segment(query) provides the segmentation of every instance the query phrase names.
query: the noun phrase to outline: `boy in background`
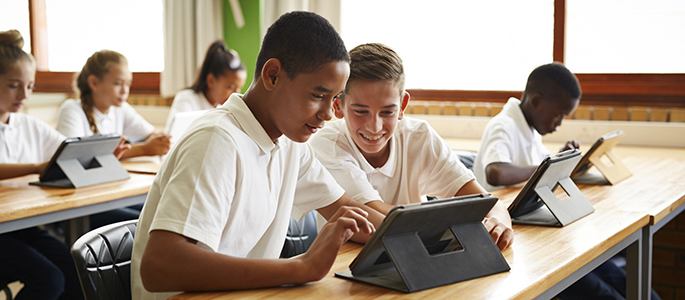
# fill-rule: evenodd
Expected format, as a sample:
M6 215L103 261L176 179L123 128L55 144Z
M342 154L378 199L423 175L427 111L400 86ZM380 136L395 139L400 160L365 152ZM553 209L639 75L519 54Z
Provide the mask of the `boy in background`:
M199 291L245 289L303 283L319 280L329 271L342 244L350 238L364 242L374 231L374 224L382 222L382 215L353 201L315 158L311 150L304 142L330 119L332 103L343 91L349 72L349 57L341 38L325 19L312 13L294 12L281 16L266 32L256 64L255 80L244 95L232 94L224 105L211 111L192 124L164 161L151 188L139 221L132 256L132 285L133 299L164 299L180 291ZM282 249L291 213L303 215L314 208L329 220L305 254L289 259L277 259Z
M490 192L505 186L527 181L544 158L550 154L546 147L542 144L541 136L555 131L561 124L564 117L572 114L578 106L581 96L581 89L577 79L562 63L550 63L536 68L530 74L521 100L510 98L501 112L490 120L485 128L473 170L479 183ZM616 266L612 261L607 261L560 293L557 297L563 300L570 299L625 299L626 276L624 271ZM560 151L579 148L579 144L576 140L567 141ZM656 293L652 289L652 299L660 299Z
M360 203L386 214L397 205L420 202L423 194L443 198L464 195L484 193L484 189L477 183L471 171L467 170L446 142L424 121L405 117L403 113L411 96L404 89L404 73L401 59L393 50L382 44L373 43L358 46L350 51L351 69L345 92L334 104L335 116L343 120L331 121L317 134L313 136L309 143L315 151L317 157L349 195ZM498 246L502 251L514 241L510 217L503 204L498 201L484 221L485 226Z

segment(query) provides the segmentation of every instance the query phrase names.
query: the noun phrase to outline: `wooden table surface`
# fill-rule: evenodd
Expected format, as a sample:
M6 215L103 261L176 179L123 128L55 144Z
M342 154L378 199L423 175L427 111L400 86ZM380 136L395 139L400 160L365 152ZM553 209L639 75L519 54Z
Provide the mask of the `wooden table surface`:
M130 174L130 179L75 189L58 188L29 185L29 182L38 180L38 175L29 175L0 181L0 223L54 212L103 202L133 196L146 194L151 186L154 176L141 174Z

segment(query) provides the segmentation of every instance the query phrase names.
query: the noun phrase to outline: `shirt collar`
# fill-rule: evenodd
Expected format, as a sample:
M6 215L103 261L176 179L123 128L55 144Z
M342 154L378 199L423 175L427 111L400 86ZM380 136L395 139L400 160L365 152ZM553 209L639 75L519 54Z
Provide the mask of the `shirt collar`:
M397 130L394 134L393 137L389 140L388 145L390 151L388 159L382 167L378 168L374 168L365 158L352 138L347 128L346 124L344 124L346 136L354 152L354 154L361 168L366 174L370 174L375 172L379 172L383 174L388 177L392 177L394 173L395 169L396 149L395 145L395 141L397 138L398 134Z
M17 127L16 113L10 113L9 117L8 124L2 123L4 122L0 122L0 131L10 130Z
M221 106L232 112L239 126L243 129L245 133L253 139L264 153L270 153L279 146L272 141L262 126L254 116L254 115L242 99L242 95L235 93L229 97L229 99ZM283 138L281 135L277 141Z
M525 138L530 141L533 141L535 136L537 132L532 126L528 124L522 111L520 104L521 104L520 100L512 97L507 102L503 108L512 119L514 119L519 129Z
M93 110L95 119L101 123L104 120L112 120L114 119L114 115L113 111L114 107L110 107L107 113L108 114L103 114L101 111L94 107L93 106Z

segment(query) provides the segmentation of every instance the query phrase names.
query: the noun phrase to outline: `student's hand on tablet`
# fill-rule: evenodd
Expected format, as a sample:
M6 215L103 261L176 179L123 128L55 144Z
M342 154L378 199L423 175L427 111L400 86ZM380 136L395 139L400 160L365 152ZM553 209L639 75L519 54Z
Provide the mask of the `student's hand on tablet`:
M513 229L505 223L500 220L495 216L490 217L486 217L483 222L487 231L488 231L500 250L502 251L511 245L513 241L514 235Z
M155 155L163 155L167 154L170 149L171 145L170 140L170 136L162 133L153 133L148 137L144 143L145 151L146 155L154 156Z
M576 140L570 140L566 142L566 144L562 147L560 148L560 152L573 149L579 149L580 147L580 143Z
M114 151L113 153L117 159L121 159L124 153L132 148L131 144L126 144L126 137L124 136L122 136L120 142L117 147Z
M307 252L294 258L302 260L304 266L308 268L307 272L311 277L309 281L316 281L321 279L327 274L335 260L339 250L343 243L350 239L354 234L361 231L370 235L375 231L374 225L365 218L369 214L358 207L342 206L334 215L323 227L310 247Z

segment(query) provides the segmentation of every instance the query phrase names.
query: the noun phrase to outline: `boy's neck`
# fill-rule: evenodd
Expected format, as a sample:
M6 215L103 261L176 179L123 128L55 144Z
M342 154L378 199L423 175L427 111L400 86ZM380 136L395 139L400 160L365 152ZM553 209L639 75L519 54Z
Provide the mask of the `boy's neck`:
M277 139L282 135L277 128L269 114L269 102L270 104L269 94L258 88L257 89L253 83L248 89L242 97L242 99L254 116L255 118L266 132L272 142L276 143Z
M531 108L528 102L524 97L519 106L529 127L532 127L531 116L532 115Z

